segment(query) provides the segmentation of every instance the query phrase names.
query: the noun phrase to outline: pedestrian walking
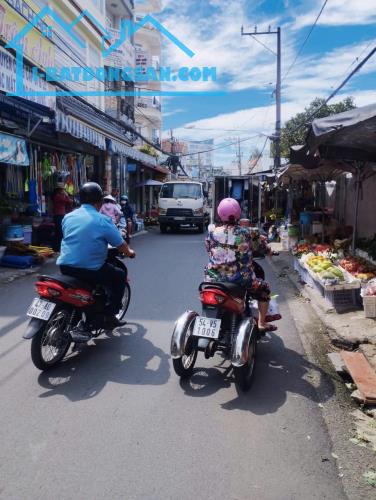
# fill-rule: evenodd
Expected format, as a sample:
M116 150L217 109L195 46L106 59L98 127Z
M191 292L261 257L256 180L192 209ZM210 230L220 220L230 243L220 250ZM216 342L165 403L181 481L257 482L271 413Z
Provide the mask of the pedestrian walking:
M64 216L72 210L72 201L70 197L67 193L65 189L65 184L62 182L58 182L52 196L53 208L53 215L55 227L55 233L54 244L53 248L55 252L60 252L61 243L63 236L62 227L62 223Z

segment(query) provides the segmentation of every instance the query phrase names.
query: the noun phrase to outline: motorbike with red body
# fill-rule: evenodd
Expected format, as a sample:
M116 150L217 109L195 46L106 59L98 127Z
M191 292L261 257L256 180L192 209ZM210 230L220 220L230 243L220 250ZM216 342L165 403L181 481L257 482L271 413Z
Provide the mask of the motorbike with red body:
M202 311L201 315L194 311L186 311L176 322L171 342L171 353L175 372L182 378L188 378L192 375L198 352L203 352L206 359L213 357L216 352L220 352L230 361L233 368L236 384L239 389L245 391L251 387L254 372L257 349L257 341L260 335L256 318L252 316L252 312L247 291L236 284L219 282L202 282L199 287L200 298L202 305Z
M35 287L39 297L34 299L26 314L31 318L23 338L31 340L31 357L34 364L39 370L47 370L63 360L71 346L72 340L70 333L82 319L86 324L90 325L91 337L95 338L105 331L106 327L104 315L105 307L109 297L104 287L98 285L93 287L70 276L59 274L51 276L43 275L38 278ZM127 268L119 258L119 251L115 248L109 248L107 261L125 271L128 277ZM117 316L119 320L123 319L127 311L131 296L131 290L127 279L126 286L122 301L122 306Z

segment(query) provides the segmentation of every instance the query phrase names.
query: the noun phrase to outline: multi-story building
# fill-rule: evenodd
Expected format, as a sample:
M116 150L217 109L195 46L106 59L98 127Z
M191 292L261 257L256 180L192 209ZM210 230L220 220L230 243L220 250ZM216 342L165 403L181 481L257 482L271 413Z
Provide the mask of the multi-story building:
M106 112L110 115L133 127L134 127L134 116L135 100L134 95L126 95L126 93L134 93L134 81L123 81L107 81L107 88L119 92L123 91L125 95L105 97ZM124 21L134 21L134 4L133 0L123 0L116 2L112 0L105 0L106 16L106 30L111 36L111 45L121 38L122 25ZM122 44L105 59L104 63L107 68L114 68L135 67L135 49L133 44L134 40L133 37L126 39Z
M126 41L108 58L103 55L102 44L109 48L118 35L121 19L132 20L133 0L25 0L18 2L0 0L0 163L4 164L2 171L12 173L15 167L25 167L17 170L17 197L13 186L8 187L0 176L0 203L10 209L15 205L30 212L29 199L33 200L31 208L33 212L48 213L50 195L57 183L64 181L71 194L76 195L83 182L90 180L98 181L105 190L118 194L129 193L133 198L137 210L144 213L147 197L143 184L160 172L155 158L134 148L133 118L134 102L122 96L115 96L115 100L105 94L109 90L105 77L106 69L120 65L134 66L134 52L131 40ZM6 94L17 91L16 82L20 83L14 51L23 56L22 88L29 93L13 97ZM44 10L36 27L31 22L47 6L54 12ZM16 39L23 30L22 45ZM69 90L75 95L58 95ZM125 84L121 82L119 90L126 90ZM126 82L132 90L135 82ZM51 72L58 77L46 78ZM9 49L9 43L14 44L14 50ZM44 95L47 90L52 95Z
M161 90L161 81L135 81L136 97L136 103L135 116L136 128L140 134L154 144L161 146L161 140L162 120L161 99L158 95ZM142 67L146 73L146 68L154 68L157 76L159 75L159 70L161 62L161 33L153 26L148 24L136 32L134 41L136 54L136 67ZM145 2L137 4L135 18L137 23L147 15L161 11L161 0L146 0ZM156 95L145 96L141 95L137 96L137 90L140 94L143 92L155 92Z

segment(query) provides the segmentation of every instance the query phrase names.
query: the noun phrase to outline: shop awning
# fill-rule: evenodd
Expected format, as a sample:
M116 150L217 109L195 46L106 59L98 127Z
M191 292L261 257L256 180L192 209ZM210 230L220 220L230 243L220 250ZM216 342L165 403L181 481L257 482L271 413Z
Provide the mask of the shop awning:
M94 109L75 98L71 97L66 97L62 98L57 98L56 125L57 131L69 134L86 141L101 149L106 150L105 138L111 139L114 143L118 142L122 146L131 148L133 139L133 135L129 129L125 126L124 127L112 120L109 116Z
M163 185L163 183L159 181L150 179L142 183L137 184L136 187L158 187L162 185Z
M307 144L310 154L314 155L318 150L320 158L331 159L339 159L350 161L376 162L376 104L372 104L367 106L355 109L327 117L314 120L309 131L307 138Z
M315 168L307 168L301 164L290 163L278 176L278 180L281 184L286 185L290 184L293 181L302 181L304 180L312 182L327 182L335 180L341 175L346 172L354 173L354 170L351 165L342 164L341 162L335 162L325 161Z
M102 150L106 150L106 137L102 134L88 125L84 122L72 116L68 115L58 110L56 112L56 128L57 132L64 133L68 134L78 139L80 139L88 143L97 147Z
M115 140L110 140L110 144L113 152L119 154L123 154L129 158L152 168L154 168L157 166L157 162L156 158L152 156L142 152L123 143L119 141Z
M17 113L25 115L32 115L36 118L48 118L52 119L54 116L54 111L47 107L38 103L24 99L19 97L11 96L6 96L4 93L0 92L0 110L10 110L14 114L15 109Z

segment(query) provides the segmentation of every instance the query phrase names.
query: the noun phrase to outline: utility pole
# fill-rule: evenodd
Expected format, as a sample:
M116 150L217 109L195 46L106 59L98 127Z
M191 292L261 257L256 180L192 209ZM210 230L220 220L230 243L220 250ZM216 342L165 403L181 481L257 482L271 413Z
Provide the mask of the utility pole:
M174 130L170 129L170 139L171 149L171 153L173 156L175 152L173 131Z
M277 73L275 94L276 98L276 120L275 135L273 139L274 143L274 166L275 174L280 169L281 163L281 148L280 144L281 140L281 83L282 79L281 70L281 29L279 26L276 31L272 31L270 25L268 31L258 32L256 25L253 32L245 32L243 26L241 29L241 36L250 36L257 40L257 36L264 35L277 35L277 53L265 46L270 51L277 56Z
M237 156L238 164L239 174L241 177L242 173L242 155L241 150L240 137L238 137L238 145Z

